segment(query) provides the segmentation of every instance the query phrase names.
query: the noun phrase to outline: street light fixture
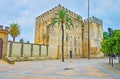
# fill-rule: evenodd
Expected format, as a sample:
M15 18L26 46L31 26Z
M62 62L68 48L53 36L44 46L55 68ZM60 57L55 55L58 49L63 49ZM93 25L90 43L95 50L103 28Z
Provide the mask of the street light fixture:
M89 18L89 12L90 4L90 0L88 0L88 59L90 59L90 31Z

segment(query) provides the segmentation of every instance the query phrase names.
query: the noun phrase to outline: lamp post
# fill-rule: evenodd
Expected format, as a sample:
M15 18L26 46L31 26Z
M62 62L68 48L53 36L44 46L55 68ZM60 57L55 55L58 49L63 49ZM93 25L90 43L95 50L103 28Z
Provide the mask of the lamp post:
M89 10L90 6L89 8L90 2L90 0L88 0L88 59L90 59L90 31L89 18Z

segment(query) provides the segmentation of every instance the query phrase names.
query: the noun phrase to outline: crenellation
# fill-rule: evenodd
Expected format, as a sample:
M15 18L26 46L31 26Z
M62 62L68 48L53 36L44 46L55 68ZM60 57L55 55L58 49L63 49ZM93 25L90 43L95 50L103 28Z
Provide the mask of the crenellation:
M92 21L96 23L97 24L103 25L103 24L102 20L93 16L92 17Z
M3 31L1 30L5 31L9 31L9 27L5 26L5 27L4 29L2 25L0 25L0 30Z
M47 12L45 12L44 16L47 16Z
M83 24L86 24L88 23L88 18L86 20L85 18L83 22L85 23ZM93 21L91 17L89 19L89 23L92 23Z
M43 19L45 15L45 12L42 16Z
M55 9L56 8L52 8L52 13Z
M69 11L67 10L69 9L65 8L66 11Z
M66 9L62 6L61 7L62 9Z
M58 6L59 7L61 7L60 3Z
M68 10L68 13L70 13L70 10Z
M92 18L90 16L89 21L91 24L92 22Z
M3 26L1 24L0 26L0 30L3 30Z
M86 19L84 19L84 23L87 24L88 22L88 20Z
M49 14L47 10L46 14L48 15Z
M6 25L5 30L9 31L9 26L8 28Z
M57 6L54 8L57 9Z

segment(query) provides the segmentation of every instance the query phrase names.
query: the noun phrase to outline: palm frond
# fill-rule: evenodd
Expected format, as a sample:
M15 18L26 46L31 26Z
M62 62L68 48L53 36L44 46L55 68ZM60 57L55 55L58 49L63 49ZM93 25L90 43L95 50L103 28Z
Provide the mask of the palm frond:
M68 25L70 26L68 27L72 26L70 27L75 27L73 26L73 22L71 18L67 17L66 16L66 20L65 20L67 24Z
M64 28L65 27L68 29L70 29L70 27L74 27L73 24L73 23L72 19L68 16L67 11L67 10L62 9L58 10L57 14L56 12L55 15L51 22L50 26L53 28L57 22L59 28L61 25L62 24L64 24Z
M57 22L57 18L53 18L50 25L53 29L54 26Z
M18 24L17 23L13 23L11 24L10 25L10 31L9 32L12 37L15 38L19 35L20 35L20 29Z
M65 23L66 29L69 29L70 31L70 24L69 23Z

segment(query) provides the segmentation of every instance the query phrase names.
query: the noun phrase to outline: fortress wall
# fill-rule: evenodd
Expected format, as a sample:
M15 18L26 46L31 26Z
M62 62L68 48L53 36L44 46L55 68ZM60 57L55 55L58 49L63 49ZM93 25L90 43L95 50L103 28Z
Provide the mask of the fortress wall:
M34 44L26 43L12 42L8 42L7 49L7 56L13 59L14 60L18 61L25 60L34 60L41 59L43 56L43 58L48 56L48 46L46 45Z
M25 57L28 57L26 56L30 57L31 55L31 45L29 44L24 44L24 47L23 52Z

